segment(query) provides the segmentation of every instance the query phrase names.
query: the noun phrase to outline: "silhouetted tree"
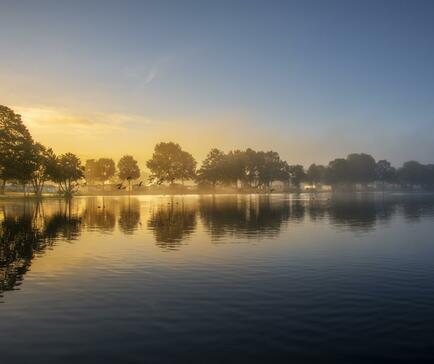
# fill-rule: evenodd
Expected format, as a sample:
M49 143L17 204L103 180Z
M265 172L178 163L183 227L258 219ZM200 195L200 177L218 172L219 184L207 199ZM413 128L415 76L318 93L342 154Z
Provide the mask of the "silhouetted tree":
M94 184L95 182L99 180L99 176L98 165L97 161L94 159L88 159L87 161L86 159L84 174L87 183L90 184Z
M35 195L41 195L43 187L45 182L53 178L53 173L55 173L56 161L56 157L54 153L51 148L45 148L42 144L38 143L34 143L32 147L32 155L30 160L31 166L31 171L30 178L34 191Z
M223 183L230 185L237 185L238 181L245 182L247 178L246 177L246 161L244 152L238 150L230 151L226 156L223 163L223 170L222 179Z
M167 143L163 142L156 145L151 159L147 161L147 166L151 172L150 180L160 184L166 182L173 184L177 180L183 181L187 179L193 179L195 175L196 162L193 157L189 153L182 150L179 144L171 142Z
M218 183L224 180L223 176L224 170L225 153L218 149L214 148L208 154L206 158L203 162L201 168L197 172L197 181L200 183L209 183L215 188Z
M52 169L52 174L51 179L59 184L59 188L62 193L67 197L71 197L73 193L77 190L78 186L78 182L84 175L84 168L82 167L80 159L75 155L71 153L67 153L59 156L56 160L55 164Z
M347 170L349 181L353 183L359 183L365 185L369 183L374 181L376 176L376 163L374 158L370 155L363 153L358 154L354 153L347 156Z
M309 183L313 185L317 185L324 182L326 170L325 166L313 164L308 168L306 175L306 179Z
M392 167L390 162L386 160L379 160L376 164L376 179L381 182L382 182L383 188L384 190L384 184L387 183L391 183L395 181L396 181L396 168Z
M27 128L23 123L20 115L15 113L8 107L0 105L0 181L0 193L3 194L4 192L6 181L13 180L26 181L30 178L29 167L27 161L31 154L31 149L33 141Z
M115 175L116 171L115 164L113 160L114 159L106 158L101 158L96 161L96 171L97 179L104 185L106 181L113 177Z
M275 181L288 181L291 177L291 173L295 173L292 177L303 179L304 175L303 167L296 166L297 168L293 169L288 165L286 161L281 160L279 154L276 152L271 151L267 152L259 152L262 160L262 163L259 164L258 169L259 180L261 185L268 187ZM302 168L298 171L298 167Z
M402 167L398 170L398 174L400 182L405 185L425 185L428 180L427 175L428 177L428 173L427 167L416 161L409 161L404 163Z
M329 163L328 167L326 168L325 179L327 182L333 186L344 185L350 182L349 173L348 163L346 159L341 158L337 158Z
M137 162L133 157L129 155L124 155L119 161L117 167L118 167L119 175L120 180L123 181L127 180L129 185L129 191L131 188L131 181L139 178L140 176L140 170L138 166Z
M300 188L300 184L306 179L306 174L305 174L303 166L299 165L292 165L294 166L289 166L289 172L290 180L293 186L294 186L298 189Z

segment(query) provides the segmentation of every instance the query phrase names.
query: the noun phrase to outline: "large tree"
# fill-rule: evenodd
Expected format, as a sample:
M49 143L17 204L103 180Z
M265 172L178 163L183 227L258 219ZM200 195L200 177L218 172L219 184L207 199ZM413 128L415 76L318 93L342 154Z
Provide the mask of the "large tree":
M33 141L27 128L23 123L20 115L16 113L8 107L0 105L0 189L0 193L4 193L6 181L11 180L18 180L22 182L27 181L30 175L29 170L28 159L31 153Z
M165 182L172 184L177 180L183 181L187 179L193 179L195 176L196 162L190 153L186 152L181 149L180 145L172 142L161 142L155 146L154 152L152 158L145 163L151 172L150 180L160 184Z
M222 179L223 183L230 185L237 185L239 181L244 182L247 180L246 173L246 159L245 152L238 150L230 151L226 156L223 163L222 174Z
M84 177L84 168L81 164L80 159L75 155L71 153L66 153L58 157L52 171L52 180L58 183L60 191L67 197L71 197L73 193L77 191L78 187L78 181Z
M268 152L257 152L258 158L256 159L258 164L256 168L258 172L258 181L260 186L270 187L273 181L279 180L284 182L288 181L290 177L291 167L289 167L286 161L281 160L279 154L276 152L270 151Z
M33 187L35 195L41 195L43 187L46 181L50 180L55 172L56 164L56 157L54 153L50 147L48 149L39 143L34 143L32 147L32 154L30 160L31 173L30 174L30 181Z
M428 168L424 165L416 161L409 161L405 162L401 168L399 168L398 173L399 178L402 184L407 185L426 185L428 180Z
M96 159L89 159L87 161L86 159L84 174L87 183L90 184L94 184L95 182L99 180L98 164Z
M116 172L116 168L113 159L107 158L101 158L97 160L96 165L96 175L98 180L103 184L114 176Z
M329 162L327 169L326 167L325 180L333 186L344 185L350 182L348 164L347 160L342 158L338 158Z
M376 164L375 160L371 155L363 153L358 154L356 153L347 155L348 177L352 183L359 183L365 185L370 182L374 182L376 175Z
M321 165L311 164L307 171L306 176L306 180L313 185L316 185L321 183L324 181L326 169L325 167Z
M201 167L197 173L197 179L199 183L210 183L214 188L218 183L222 182L223 166L225 158L225 153L219 149L213 148L208 154L206 158L203 162Z
M376 180L382 182L383 188L384 189L385 182L386 183L390 183L395 181L396 179L396 168L392 167L390 162L386 160L379 160L376 164Z
M123 181L127 180L129 185L129 190L131 187L131 181L139 178L140 176L140 170L137 162L133 157L129 155L124 155L119 161L117 165L118 169L118 174L121 181Z
M293 166L289 166L289 175L291 183L294 186L298 189L300 188L300 184L306 179L306 174L304 170L303 166L299 165L291 165Z

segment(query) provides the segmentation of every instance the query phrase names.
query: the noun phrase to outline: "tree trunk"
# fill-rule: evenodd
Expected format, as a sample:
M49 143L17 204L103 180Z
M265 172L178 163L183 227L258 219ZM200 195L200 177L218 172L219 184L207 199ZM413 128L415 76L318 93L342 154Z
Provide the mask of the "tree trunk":
M4 195L5 194L5 190L6 180L4 179L2 179L0 185L0 195Z

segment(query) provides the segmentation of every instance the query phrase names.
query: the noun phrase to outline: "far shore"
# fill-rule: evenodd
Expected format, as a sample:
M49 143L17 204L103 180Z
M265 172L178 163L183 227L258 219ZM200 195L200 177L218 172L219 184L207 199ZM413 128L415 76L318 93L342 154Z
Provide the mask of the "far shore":
M257 191L253 192L240 190L241 191L183 191L169 192L157 191L151 192L131 193L107 191L106 193L96 193L92 194L86 193L75 193L72 197L127 197L150 196L177 196L200 195L271 195L294 194L301 194L314 196L323 195L354 195L358 194L371 195L381 195L385 194L390 195L397 194L420 195L434 194L434 191L429 191L389 190L384 191L372 190L336 191L296 191L281 191L263 192ZM5 194L0 196L0 200L15 200L19 199L26 200L57 199L66 199L63 195L48 193L40 195L29 193L25 195L21 192L8 192Z

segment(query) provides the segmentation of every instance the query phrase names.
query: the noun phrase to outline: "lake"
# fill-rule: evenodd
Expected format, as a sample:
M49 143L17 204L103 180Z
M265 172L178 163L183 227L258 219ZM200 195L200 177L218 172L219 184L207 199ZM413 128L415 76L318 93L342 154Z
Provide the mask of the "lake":
M78 197L69 202L50 198L42 202L15 200L0 200L0 359L2 363L265 363L337 363L420 362L434 359L434 195L368 194L339 195L278 194L264 195Z

